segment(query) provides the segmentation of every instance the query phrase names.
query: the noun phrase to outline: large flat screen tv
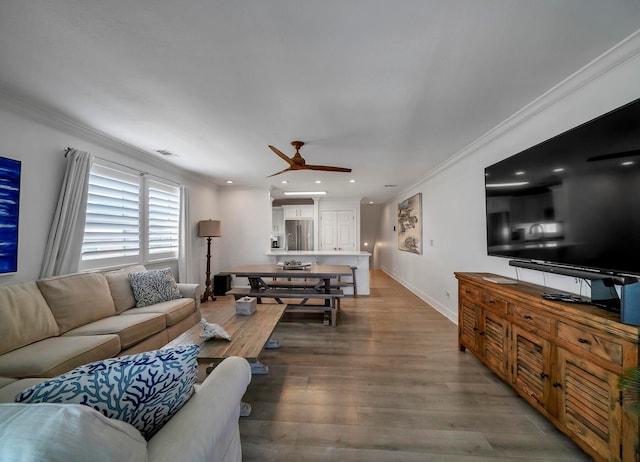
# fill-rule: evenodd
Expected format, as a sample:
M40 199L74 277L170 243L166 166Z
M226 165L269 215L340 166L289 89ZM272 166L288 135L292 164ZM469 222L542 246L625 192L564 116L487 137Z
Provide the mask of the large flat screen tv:
M488 254L523 261L539 262L609 274L640 275L640 103L639 99L486 168L485 173L487 239Z

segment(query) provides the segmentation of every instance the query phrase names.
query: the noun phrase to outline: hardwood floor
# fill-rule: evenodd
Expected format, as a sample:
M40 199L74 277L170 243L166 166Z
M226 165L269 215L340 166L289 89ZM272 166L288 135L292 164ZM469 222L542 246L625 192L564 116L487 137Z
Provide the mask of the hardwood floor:
M244 461L433 461L454 462L517 461L585 461L592 460L469 353L460 353L457 348L457 326L381 271L371 271L371 297L344 298L337 328L326 327L317 317L298 318L279 324L273 336L282 343L279 350L265 350L260 360L270 366L270 374L262 376L254 375L245 397L253 409L251 416L240 419ZM218 301L203 304L203 316L219 303L233 303L232 297L218 297Z

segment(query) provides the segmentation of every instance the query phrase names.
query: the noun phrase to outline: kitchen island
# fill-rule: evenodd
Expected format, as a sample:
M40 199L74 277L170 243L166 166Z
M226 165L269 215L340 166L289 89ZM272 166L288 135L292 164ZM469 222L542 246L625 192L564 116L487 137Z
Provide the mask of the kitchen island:
M346 265L357 267L356 273L357 295L370 295L369 280L369 261L371 254L365 251L289 251L274 249L265 254L272 258L273 263L295 260L300 261L304 263L309 262L313 264L330 265ZM353 295L353 287L348 286L343 288L345 295ZM350 278L345 278L345 280L350 280Z

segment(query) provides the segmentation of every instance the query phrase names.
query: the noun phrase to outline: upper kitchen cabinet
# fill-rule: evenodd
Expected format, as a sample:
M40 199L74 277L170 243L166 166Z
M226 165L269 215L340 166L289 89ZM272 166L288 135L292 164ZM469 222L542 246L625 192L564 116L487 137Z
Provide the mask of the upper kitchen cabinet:
M314 205L283 205L282 207L284 211L284 220L310 219L314 218Z
M284 231L284 212L283 207L272 207L272 234L282 234Z

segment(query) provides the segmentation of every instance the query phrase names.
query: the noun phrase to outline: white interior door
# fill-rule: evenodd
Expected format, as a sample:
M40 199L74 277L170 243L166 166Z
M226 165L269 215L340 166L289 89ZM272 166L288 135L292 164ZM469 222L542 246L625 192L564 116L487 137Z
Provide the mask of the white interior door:
M327 251L355 250L355 213L351 210L325 210L320 212L320 250Z
M337 211L337 238L338 250L355 250L355 215L353 211L349 210L343 210L341 211Z
M338 245L337 238L338 234L337 229L337 215L335 211L320 211L320 250L325 251L330 251L337 250Z

